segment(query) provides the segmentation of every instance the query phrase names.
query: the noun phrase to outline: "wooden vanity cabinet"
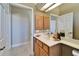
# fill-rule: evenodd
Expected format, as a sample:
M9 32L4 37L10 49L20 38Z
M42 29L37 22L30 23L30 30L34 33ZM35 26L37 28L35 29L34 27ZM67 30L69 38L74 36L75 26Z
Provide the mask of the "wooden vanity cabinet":
M47 53L46 52L43 48L43 43L37 39L35 37L34 39L34 55L37 56L47 56L49 54Z
M34 29L39 30L43 30L43 16L41 15L36 15L35 18L36 18L35 21L35 26L36 28Z
M50 25L50 17L48 16L44 16L44 30L45 30L49 29Z
M63 56L72 56L72 50L75 49L71 47L63 44L61 44L62 47L61 48L62 53L61 51L62 55Z
M47 54L46 51L42 48L40 48L40 56L48 56L48 52Z
M58 44L54 46L50 47L42 42L36 38L34 36L34 55L37 56L59 56L61 52L60 51L60 44Z
M51 47L50 47L49 51L49 55L52 56L61 56L61 44L56 44L58 45L55 45Z
M34 51L36 56L39 56L40 54L39 48L40 49L37 43L35 43L35 51Z
M38 15L38 13L35 17L35 29L38 30L45 30L49 29L50 25L50 20L49 16L45 15Z
M34 42L33 40L34 44L34 47L33 45L34 49L34 55L37 56L74 56L72 54L72 50L76 49L77 51L77 49L67 45L61 43L54 45L50 47L44 43L42 42L38 39L34 37Z

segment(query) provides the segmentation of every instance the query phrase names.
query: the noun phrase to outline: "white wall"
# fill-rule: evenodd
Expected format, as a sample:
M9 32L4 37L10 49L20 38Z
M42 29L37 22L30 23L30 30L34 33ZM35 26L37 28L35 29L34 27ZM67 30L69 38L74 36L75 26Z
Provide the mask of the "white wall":
M13 7L11 8L12 12L12 45L15 46L20 45L18 44L23 44L31 40L31 35L30 37L31 31L31 22L30 21L31 17L30 19L31 15L29 14L30 12L31 11L26 9L15 7Z
M74 25L73 23L74 27L73 29L74 31L74 37L75 39L79 39L79 11L75 11L74 14Z

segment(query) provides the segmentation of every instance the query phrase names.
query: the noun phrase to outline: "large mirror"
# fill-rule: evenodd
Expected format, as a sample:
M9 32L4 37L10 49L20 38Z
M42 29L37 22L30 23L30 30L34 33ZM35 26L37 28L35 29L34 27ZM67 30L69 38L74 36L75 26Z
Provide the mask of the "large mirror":
M50 25L50 32L54 33L57 32L64 35L66 37L73 38L73 13L71 13L73 12L69 13L59 16L53 15L51 16Z

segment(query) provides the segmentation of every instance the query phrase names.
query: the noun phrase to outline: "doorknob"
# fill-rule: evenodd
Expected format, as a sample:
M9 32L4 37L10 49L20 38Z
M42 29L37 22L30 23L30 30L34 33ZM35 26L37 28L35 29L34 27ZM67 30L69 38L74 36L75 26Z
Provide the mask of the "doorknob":
M0 51L4 50L5 48L5 46L1 48L0 47Z

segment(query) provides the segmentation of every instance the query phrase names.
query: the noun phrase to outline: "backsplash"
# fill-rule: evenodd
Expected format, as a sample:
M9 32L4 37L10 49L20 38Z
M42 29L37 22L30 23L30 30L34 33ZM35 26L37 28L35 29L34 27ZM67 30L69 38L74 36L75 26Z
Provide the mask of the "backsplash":
M47 30L36 30L35 33L49 33L51 31Z

